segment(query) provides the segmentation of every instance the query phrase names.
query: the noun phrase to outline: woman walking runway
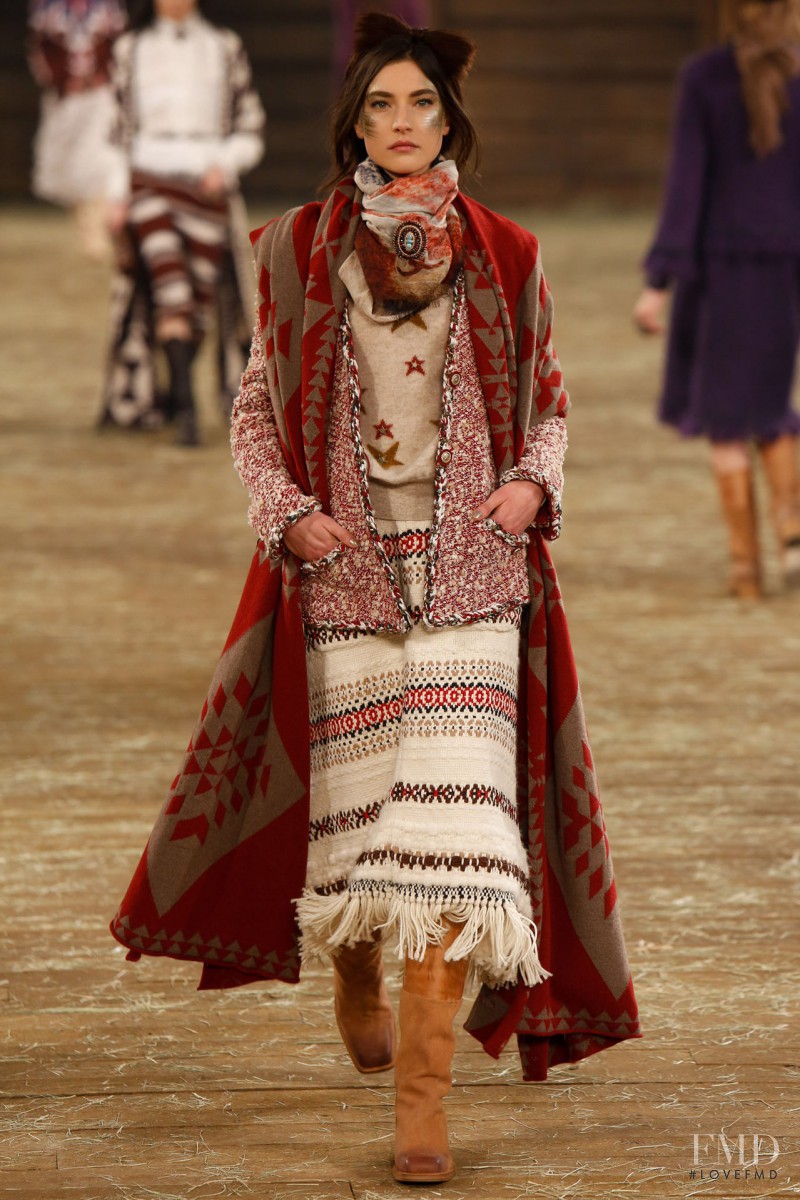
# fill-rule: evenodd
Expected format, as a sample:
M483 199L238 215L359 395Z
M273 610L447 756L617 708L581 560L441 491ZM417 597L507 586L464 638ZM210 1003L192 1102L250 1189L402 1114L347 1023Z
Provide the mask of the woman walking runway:
M202 987L231 986L258 978L297 979L300 960L331 960L337 1024L356 1070L396 1070L395 1179L439 1183L454 1173L443 1100L450 1088L455 1018L469 973L481 988L467 1026L494 1056L516 1032L526 1079L638 1034L636 1007L620 929L613 875L560 594L545 542L559 535L567 398L552 341L553 306L534 236L459 193L459 173L473 158L475 136L460 91L475 50L460 34L411 29L396 18L371 14L358 23L355 50L333 116L328 200L290 211L256 236L261 315L233 419L232 444L259 544L243 600L184 766L112 929L133 953L165 953L204 961ZM399 1048L383 973L383 945L394 945L403 963Z

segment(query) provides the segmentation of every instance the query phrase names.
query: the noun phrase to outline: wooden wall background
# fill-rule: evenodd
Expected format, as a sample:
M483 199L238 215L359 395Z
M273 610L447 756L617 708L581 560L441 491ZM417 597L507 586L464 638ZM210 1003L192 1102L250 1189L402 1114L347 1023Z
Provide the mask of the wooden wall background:
M472 33L479 45L478 61L467 93L484 145L482 179L472 189L479 197L501 205L564 203L574 198L599 197L628 202L651 202L657 194L663 169L675 71L681 59L713 38L715 0L434 0L435 21ZM257 83L269 115L267 158L247 180L248 193L278 202L294 202L310 197L325 171L325 113L333 88L331 0L205 0L208 15L239 30L250 48ZM0 41L0 198L23 199L28 193L30 147L36 123L38 92L28 76L24 58L25 4L16 0L1 7Z
M482 183L491 199L513 204L548 202L559 204L579 196L599 196L630 201L650 201L657 195L663 174L676 68L683 58L714 39L714 4L704 0L440 0L438 8L443 24L470 32L480 47L468 94L483 143Z

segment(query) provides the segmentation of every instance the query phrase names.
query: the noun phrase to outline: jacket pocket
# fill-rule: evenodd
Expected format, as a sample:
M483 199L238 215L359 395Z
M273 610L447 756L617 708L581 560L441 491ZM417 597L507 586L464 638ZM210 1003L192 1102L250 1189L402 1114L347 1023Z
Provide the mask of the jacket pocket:
M302 561L300 564L300 574L304 577L312 577L323 572L339 559L345 549L342 544L338 544L333 549L319 559L311 561Z
M500 524L490 517L485 517L482 523L485 528L490 531L508 545L515 549L526 548L530 541L530 536L526 531L518 535L506 531Z
M528 569L525 548L527 535L508 535L494 522L487 520L476 521L467 512L453 515L442 522L434 567L433 587L428 599L433 623L443 623L452 619L473 620L528 602L529 597Z

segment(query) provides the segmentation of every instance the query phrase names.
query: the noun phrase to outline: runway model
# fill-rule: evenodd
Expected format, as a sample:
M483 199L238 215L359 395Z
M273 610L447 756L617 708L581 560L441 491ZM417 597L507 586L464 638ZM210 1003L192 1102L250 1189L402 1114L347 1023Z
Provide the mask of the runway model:
M800 19L796 0L728 0L725 15L727 44L690 60L681 73L672 154L660 226L645 263L647 286L635 306L634 318L645 332L661 332L661 313L671 284L673 299L660 418L689 436L707 436L730 543L730 592L744 599L758 598L762 586L751 447L759 453L768 484L785 585L800 587L800 494L796 443L800 420L790 403L800 332L800 51Z
M213 300L218 299L217 333L222 342L222 392L227 386L226 358L233 361L238 382L243 364L237 352L242 339L241 314L249 310L253 271L236 263L236 219L240 209L238 177L255 165L263 154L264 111L252 85L249 61L238 35L205 21L195 0L155 0L133 15L131 32L119 39L114 49L115 165L107 190L109 226L121 241L120 271L115 290L113 332L102 422L127 426L157 425L164 419L176 419L180 444L196 445L199 437L191 364L208 327ZM169 367L170 391L163 405L157 401L153 357L155 347L163 348Z
M357 24L355 49L332 119L333 168L327 201L293 210L261 230L255 242L262 301L250 361L233 414L232 445L260 543L231 634L189 752L112 929L133 955L164 953L203 961L202 987L233 986L256 977L296 980L301 960L332 960L335 1014L348 1054L361 1073L396 1069L396 1180L439 1183L454 1174L443 1102L450 1088L455 1019L469 973L481 987L466 1027L495 1056L515 1032L527 1080L638 1034L636 1007L620 928L613 875L561 598L546 543L559 534L567 397L551 338L553 308L534 235L460 194L458 180L476 145L460 92L475 49L462 35L411 29L393 16L367 14ZM382 966L382 945L394 945L403 962L399 1049Z
M74 211L80 245L90 257L103 259L111 250L104 222L104 200L108 174L113 167L108 142L113 113L109 68L113 42L127 25L127 14L123 0L30 0L28 52L32 74L43 90L40 121L34 144L33 193L38 197Z

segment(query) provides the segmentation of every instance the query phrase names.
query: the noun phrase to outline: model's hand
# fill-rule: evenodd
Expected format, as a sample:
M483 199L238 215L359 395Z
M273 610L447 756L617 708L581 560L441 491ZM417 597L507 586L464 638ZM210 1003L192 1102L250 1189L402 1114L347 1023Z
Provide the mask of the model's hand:
M633 309L633 320L640 331L649 334L660 334L664 332L664 325L662 315L667 296L667 291L660 289L646 287L640 295Z
M299 520L284 533L283 542L293 555L304 561L313 562L323 557L341 543L347 547L356 548L358 543L353 535L329 516L320 512L316 512Z
M223 169L217 166L212 166L202 177L200 181L200 189L202 193L210 199L221 199L227 194L227 179Z
M127 201L117 201L115 200L106 202L105 213L105 222L110 234L116 237L123 231L128 219L128 205Z
M516 535L524 533L533 522L545 498L544 490L538 484L524 480L513 480L496 489L471 515L474 520L482 520L490 516L506 532Z

